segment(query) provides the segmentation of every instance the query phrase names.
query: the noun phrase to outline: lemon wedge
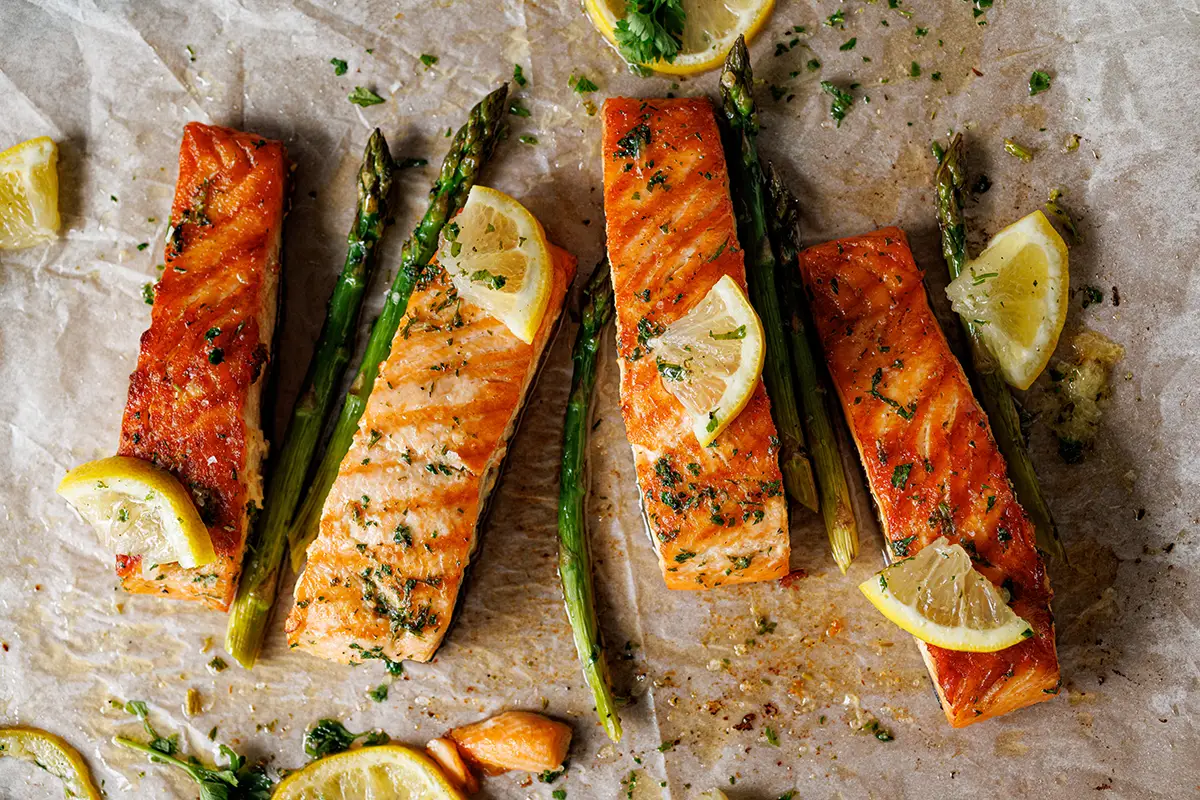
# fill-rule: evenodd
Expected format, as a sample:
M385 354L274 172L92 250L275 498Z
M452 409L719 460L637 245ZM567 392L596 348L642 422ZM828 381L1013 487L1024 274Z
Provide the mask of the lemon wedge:
M682 0L685 16L681 50L670 63L661 60L640 65L662 73L678 75L696 74L721 66L738 35L744 35L748 42L764 26L774 6L774 0ZM584 0L584 7L594 25L609 42L617 46L616 26L619 20L626 16L626 0Z
M461 212L444 228L437 259L451 277L459 296L477 305L502 322L525 343L532 343L548 305L553 276L552 257L542 226L530 212L512 197L493 189L477 185L472 188Z
M306 767L291 774L276 787L272 800L371 800L377 798L394 798L398 800L463 800L465 796L453 786L430 758L414 750L400 745L380 745L349 750L317 760Z
M993 652L1013 646L1034 635L1029 623L1012 611L997 588L985 577L973 568L970 557L961 545L949 543L945 537L939 537L913 557L897 562L860 584L859 588L871 603L892 622L922 641L949 650L977 652Z
M101 794L92 779L89 769L78 751L58 736L36 728L14 727L0 729L0 757L9 756L35 764L61 781L67 798L85 798L89 800L101 800Z
M662 335L647 342L655 357L661 379L667 391L679 400L692 418L693 431L702 446L707 446L731 423L746 405L757 387L764 361L764 333L759 319L741 287L726 274L715 284L698 304L664 330Z
M203 566L216 560L209 532L201 519L187 490L169 473L144 460L120 455L81 464L67 473L57 490L95 530L102 544L114 554L140 555L147 564L177 562L186 569Z
M990 352L994 355L1007 382L1019 389L1027 389L1048 364L1065 323L1069 296L1068 252L1066 244L1041 211L1036 211L996 233L978 258L973 260L945 290L954 310L971 323Z
M14 249L27 247L54 240L60 225L58 206L57 145L49 137L38 137L14 146L0 153L0 249Z

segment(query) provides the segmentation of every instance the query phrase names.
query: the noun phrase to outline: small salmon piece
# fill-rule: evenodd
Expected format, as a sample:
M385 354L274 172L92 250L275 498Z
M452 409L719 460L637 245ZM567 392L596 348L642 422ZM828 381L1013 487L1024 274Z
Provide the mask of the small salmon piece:
M575 257L552 246L554 274L547 310L532 344L523 343L503 323L459 297L443 269L413 294L386 361L382 364L355 437L325 503L319 534L307 551L307 563L295 587L295 603L285 625L290 645L327 659L355 664L370 658L429 661L449 628L467 566L476 548L483 512L543 355L555 331L576 266Z
M725 274L746 289L743 253L739 246L723 151L712 107L706 99L613 99L606 101L603 112L603 148L607 245L615 294L621 408L634 457L642 504L667 587L674 589L709 589L717 586L778 579L787 574L790 553L787 514L778 459L779 444L762 381L747 405L710 447L700 447L682 404L665 389L646 341L689 312Z
M479 780L465 762L462 757L455 742L451 739L442 737L432 740L426 745L426 753L440 766L447 777L461 790L468 794L477 793L480 789Z
M178 178L165 257L165 271L156 289L150 327L143 335L136 371L132 374L118 453L150 461L169 471L189 489L208 528L218 560L201 568L185 569L174 563L143 569L140 557L117 556L117 572L126 591L200 601L214 609L227 611L236 591L248 527L262 499L262 466L267 449L260 425L260 401L276 319L282 235L289 165L283 144L248 133L192 122L184 127Z
M940 535L965 547L980 572L1011 593L1011 608L1031 624L1034 637L995 653L956 652L918 643L951 726L960 727L1049 699L1058 692L1059 678L1049 581L1030 520L1017 501L987 419L928 304L921 272L914 262L904 232L894 227L809 248L800 255L800 265L830 371L861 457L893 557L912 556Z
M468 762L477 766L490 776L511 770L538 773L560 769L566 757L572 736L572 729L566 724L532 712L510 711L481 722L454 729L448 734Z

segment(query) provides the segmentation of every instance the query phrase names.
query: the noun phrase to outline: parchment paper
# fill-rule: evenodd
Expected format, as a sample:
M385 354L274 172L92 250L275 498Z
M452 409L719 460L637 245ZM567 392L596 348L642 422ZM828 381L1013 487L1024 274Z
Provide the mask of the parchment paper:
M913 642L868 606L854 586L881 565L880 540L851 450L864 552L846 578L837 573L815 516L793 513L794 563L806 579L691 594L665 591L638 516L632 464L618 409L611 346L599 389L591 513L604 625L620 691L632 694L621 745L606 744L578 670L555 573L555 507L560 435L575 324L565 324L517 436L456 622L434 664L410 666L378 705L364 693L385 679L377 664L350 669L287 650L277 622L258 668L206 671L223 638L226 618L195 606L118 592L110 560L53 489L67 467L114 452L128 380L149 314L140 293L160 262L182 124L195 118L282 138L297 166L285 248L285 293L276 418L285 420L342 256L353 208L352 177L371 126L383 128L395 154L431 160L401 177L380 280L388 280L444 149L467 108L521 65L531 84L515 93L533 113L513 124L484 180L522 199L581 261L581 277L603 252L598 120L567 84L572 73L588 75L604 95L716 94L715 73L683 81L630 76L573 2L345 2L4 0L0 5L0 147L43 134L60 142L63 236L52 245L0 254L0 534L0 724L36 724L63 735L83 752L110 798L194 798L194 785L109 743L113 734L141 732L110 700L146 699L161 731L183 731L184 751L211 760L217 739L284 768L301 766L304 728L323 715L413 743L506 708L543 709L575 725L569 775L552 787L515 774L485 781L487 797L618 797L651 798L688 798L717 785L736 798L813 797L1105 796L1178 798L1200 792L1200 635L1198 541L1200 283L1197 279L1200 13L1196 2L999 2L978 21L965 1L782 3L753 47L765 128L760 147L781 165L804 200L806 242L897 224L906 228L944 314L927 143L951 129L967 131L972 169L990 175L993 187L968 209L972 245L1038 206L1058 186L1084 237L1071 251L1072 286L1119 287L1121 304L1072 305L1069 327L1092 326L1127 347L1095 452L1076 467L1062 463L1043 423L1033 425L1035 457L1072 560L1052 569L1064 690L1056 700L957 732L946 725ZM0 758L0 798L61 797L54 784ZM821 80L862 84L840 129L830 120ZM388 102L362 110L345 101L356 84L373 88ZM1052 75L1052 89L1031 99L1026 84L1035 68ZM188 720L180 709L188 687L202 692L204 712ZM1037 152L1030 164L1003 153L1004 136ZM876 717L896 738L886 743L859 729ZM346 59L351 72L337 78L329 59ZM821 22L842 8L845 30ZM1079 150L1064 153L1064 138L1080 134ZM759 635L758 616L777 626Z

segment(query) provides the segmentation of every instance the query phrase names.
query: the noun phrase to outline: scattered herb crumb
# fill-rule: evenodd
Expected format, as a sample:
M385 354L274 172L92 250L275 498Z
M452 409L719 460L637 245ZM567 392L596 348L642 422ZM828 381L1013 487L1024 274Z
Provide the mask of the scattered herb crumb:
M518 86L523 87L527 85L528 81L523 72L522 66L519 64L514 64L513 73L513 80Z
M838 128L853 103L853 96L847 91L841 89L831 82L823 80L820 84L823 91L833 97L830 111L830 115L836 122Z
M437 56L429 54L421 54L419 57L420 62L425 66L427 70L437 63L439 59Z
M849 51L854 49L857 43L856 37L852 37L852 38L848 40L839 47L839 51Z
M536 136L526 134L518 137L518 141L524 144L529 145L538 145L538 140Z
M332 58L330 61L334 68L335 76L343 76L348 70L348 63L344 60L336 58Z
M384 103L384 99L373 91L364 87L356 86L353 91L348 96L348 101L363 108Z
M1025 162L1030 162L1033 158L1033 152L1032 152L1013 140L1005 137L1004 142L1004 148L1005 152Z
M1046 72L1038 70L1033 72L1030 77L1028 87L1030 96L1034 96L1051 89L1051 78Z
M598 91L599 87L595 83L585 76L581 75L577 76L572 74L567 84L577 93L582 95Z

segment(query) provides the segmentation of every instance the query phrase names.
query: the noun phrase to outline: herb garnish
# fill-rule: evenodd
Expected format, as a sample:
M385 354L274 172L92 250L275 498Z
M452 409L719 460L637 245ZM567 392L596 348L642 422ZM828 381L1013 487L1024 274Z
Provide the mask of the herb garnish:
M355 741L363 737L363 746L372 746L386 744L390 741L389 735L381 731L371 731L360 733L349 732L339 721L326 718L320 720L306 732L304 739L305 753L314 759L347 751Z
M348 101L363 108L384 103L384 99L371 90L357 85L348 96Z
M1046 72L1039 70L1033 72L1030 77L1028 87L1029 95L1033 96L1049 90L1051 86L1051 78Z
M334 66L335 76L343 76L348 70L348 63L344 60L336 58L332 58L329 63Z
M437 56L429 54L421 54L419 57L420 62L425 66L427 70L439 61Z
M847 112L852 107L853 101L853 96L847 91L841 89L829 81L822 81L820 85L823 91L828 94L833 98L831 106L830 115L836 122L839 128Z
M626 15L616 24L615 37L619 50L626 60L636 64L645 64L659 60L672 63L682 47L682 37L686 15L681 0L626 0Z

